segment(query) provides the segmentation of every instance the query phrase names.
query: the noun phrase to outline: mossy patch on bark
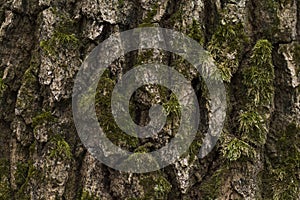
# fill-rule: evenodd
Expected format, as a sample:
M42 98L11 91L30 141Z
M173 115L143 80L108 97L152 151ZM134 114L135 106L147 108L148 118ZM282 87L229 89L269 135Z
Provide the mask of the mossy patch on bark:
M249 40L244 31L243 24L240 22L238 23L219 24L218 28L212 37L211 41L208 44L208 49L212 55L218 67L221 72L221 75L224 81L230 82L232 76L237 70L239 66L239 63L243 55L245 48L249 41Z
M72 154L70 146L67 142L62 136L57 134L58 135L53 136L50 141L50 153L49 157L51 158L55 158L68 159L68 160L72 158Z
M81 191L80 197L76 200L99 200L101 199L95 196L96 195L91 194L87 191L83 190L84 191Z
M18 185L18 189L15 194L16 199L25 200L29 200L31 199L30 195L27 191L31 180L35 179L36 180L40 180L42 179L42 175L34 166L32 162L33 161L28 161L24 163L19 163L17 164L16 179Z
M272 63L272 44L267 40L258 40L253 49L252 54L250 60L250 66L246 68L241 72L243 77L242 82L246 90L245 106L238 116L239 130L243 139L244 140L252 143L257 145L261 145L265 143L268 130L267 128L268 126L266 118L268 110L271 106L273 102L274 92L274 80L275 78L274 67Z
M75 21L71 19L69 15L67 14L62 13L58 12L54 7L51 11L58 17L58 21L54 28L52 35L48 40L44 40L40 41L40 46L45 52L51 56L56 56L60 51L66 49L64 48L71 50L75 50L79 47L80 43L79 39L78 38L75 33L74 26L75 28Z
M144 187L145 195L145 196L141 198L141 200L160 199L166 199L171 191L172 186L166 178L161 175L148 175L150 176L143 177L140 181L141 185Z

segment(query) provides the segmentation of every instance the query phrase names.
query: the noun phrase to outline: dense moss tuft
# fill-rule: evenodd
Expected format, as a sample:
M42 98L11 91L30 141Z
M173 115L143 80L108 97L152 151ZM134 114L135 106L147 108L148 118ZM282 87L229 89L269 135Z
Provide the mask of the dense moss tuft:
M52 144L50 148L50 158L59 158L59 157L63 159L70 159L72 158L72 154L71 149L69 145L61 135L56 135L51 138L50 143Z
M237 138L234 138L225 144L225 146L222 150L223 157L227 158L230 161L235 161L240 159L241 158L251 158L255 157L256 153L254 148L252 147L247 143Z
M243 55L242 54L244 51L245 47L248 43L248 38L244 32L244 28L242 23L233 24L229 23L230 24L220 24L217 30L212 37L212 38L208 45L208 48L217 64L217 67L221 70L221 74L224 81L230 82L232 76L237 70L239 66L239 63Z
M250 66L244 69L242 73L243 78L242 82L246 89L246 93L247 97L245 104L245 110L241 112L238 117L239 127L239 131L244 139L248 141L257 145L260 144L264 144L265 142L267 131L266 109L264 108L269 108L273 102L274 90L274 82L275 76L274 71L274 67L272 63L272 44L267 40L259 40L254 46L250 60Z
M54 31L54 33L52 37L48 40L44 40L40 42L40 47L46 52L50 55L54 56L55 55L59 52L57 52L57 47L60 46L64 48L75 49L79 46L79 39L74 35L76 34L69 34L57 31Z
M239 125L239 132L242 133L242 138L251 142L255 144L264 144L266 139L267 130L265 117L257 111L250 108L248 110L241 112L238 119Z
M196 20L194 18L192 24L187 27L187 30L188 36L200 43L200 45L204 45L205 39L203 31L201 30L201 26L199 22Z

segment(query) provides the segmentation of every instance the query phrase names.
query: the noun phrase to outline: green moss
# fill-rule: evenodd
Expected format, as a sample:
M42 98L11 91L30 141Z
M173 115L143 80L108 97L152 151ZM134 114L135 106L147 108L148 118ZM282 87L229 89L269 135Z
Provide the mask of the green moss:
M72 49L76 49L79 45L79 39L74 35L76 34L67 34L62 32L54 31L54 33L52 37L48 40L44 40L40 42L40 46L44 51L53 56L57 54L58 47L60 47Z
M238 118L239 126L239 132L242 133L242 138L251 142L255 144L264 144L266 139L267 130L266 123L264 118L261 114L254 110L250 109L251 110L247 110L240 113Z
M100 198L96 197L96 196L91 194L87 191L83 190L81 193L80 198L79 196L78 200L100 200Z
M150 59L152 59L154 54L154 50L152 49L148 49L150 50L143 50L142 53L141 51L137 57L136 62L135 66L136 65L140 65L146 62L148 63Z
M167 102L163 103L163 107L166 112L167 116L168 115L172 114L177 116L178 118L181 114L181 108L177 98L175 94L173 92L170 96L169 100Z
M16 176L17 180L20 182L16 182L21 185L18 185L18 190L15 195L16 197L16 199L25 200L29 200L31 199L29 193L28 195L27 189L29 185L30 180L35 178L36 179L41 179L41 176L42 174L38 172L38 170L34 167L32 162L31 161L27 163L18 163Z
M159 7L158 3L155 3L155 4L151 6L151 9L148 13L146 17L143 22L144 23L152 23L153 21L153 19L157 13Z
M197 20L193 19L192 25L188 26L187 30L188 36L192 38L198 42L201 44L199 45L203 45L205 41L205 39L202 29L201 31L201 26L199 22Z
M50 153L50 158L55 158L70 159L72 158L72 154L71 149L69 145L61 135L55 135L55 136L51 138L50 143L52 144L50 148L51 148Z
M23 82L27 85L34 85L37 81L37 76L35 75L35 71L34 66L30 66L25 72L23 76Z
M253 53L251 57L251 62L256 66L260 67L264 67L273 71L272 58L272 51L273 47L271 43L267 40L263 39L262 40L258 40L253 49Z
M271 103L273 98L274 92L273 79L274 81L274 73L265 69L255 66L251 66L243 71L243 84L246 86L247 90L247 96L248 100L253 102L255 106L267 105Z
M118 5L119 7L123 7L125 4L124 0L118 0Z
M152 199L166 199L171 190L172 186L166 178L161 175L148 175L150 176L143 177L140 181L140 182L143 187L145 192L145 196L140 199L143 199L147 200Z
M267 131L267 121L265 120L266 112L267 112L265 108L268 108L273 103L274 91L274 82L275 76L274 71L274 67L272 63L272 44L267 40L258 40L253 49L252 54L250 60L250 66L246 68L242 71L242 82L245 87L246 91L246 102L245 111L241 112L238 117L239 125L239 130L242 135L243 139L244 139L257 145L261 145L265 143Z
M135 153L145 153L149 152L148 148L143 146L140 146L136 148L134 152Z
M64 13L60 13L54 8L52 8L52 12L57 16L58 20L57 24L55 25L53 34L51 38L47 40L44 40L40 42L40 47L47 53L52 56L53 56L57 55L62 48L73 49L77 49L80 44L79 40L74 33L75 31L74 27L76 27L74 21L70 18L68 14Z
M179 32L182 28L182 24L181 26L183 19L183 4L180 4L178 9L170 16L170 22L172 25L176 25L175 26L174 28L178 29ZM178 23L178 27L177 25Z
M248 44L249 40L244 32L244 28L241 22L236 24L227 24L223 25L223 24L219 25L217 30L212 37L212 38L208 45L208 49L212 55L217 64L217 67L221 70L221 74L224 81L229 82L232 76L237 70L239 66L239 62L243 55L244 50L246 45Z
M58 119L54 117L51 113L52 112L43 112L32 119L32 125L30 125L34 128L38 125L40 125L44 123L49 123L58 121L56 120Z
M16 183L18 187L22 186L25 182L27 177L28 171L29 168L28 163L20 162L17 163L17 168L15 178Z
M109 139L115 144L121 147L133 149L137 147L139 142L138 138L137 137L133 137L127 134L122 132L122 131L117 125L115 122L114 118L111 111L111 97L112 93L115 83L115 81L109 78L107 72L101 79L98 84L102 86L98 88L97 88L95 100L95 105L96 111L100 125L107 137Z
M197 159L199 154L199 150L200 150L203 144L203 140L202 136L203 136L201 133L197 132L196 136L189 148L189 151L187 153L189 154L189 158L188 163L190 164ZM184 154L183 153L182 157L186 157L188 155Z
M251 158L255 157L256 153L255 149L252 147L247 143L237 138L233 138L228 142L225 143L223 149L222 147L222 151L223 157L224 157L230 161L234 161L238 160L242 158Z

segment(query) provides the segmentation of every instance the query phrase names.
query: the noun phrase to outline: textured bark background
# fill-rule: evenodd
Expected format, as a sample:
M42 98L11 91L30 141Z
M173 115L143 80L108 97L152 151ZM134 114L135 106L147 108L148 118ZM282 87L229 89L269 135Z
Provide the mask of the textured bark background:
M300 199L300 60L300 0L117 0L84 0L0 0L0 172L0 199L129 199ZM193 38L210 51L222 73L228 96L227 120L221 138L212 152L202 160L195 159L202 140L202 134L207 128L208 100L204 87L188 64L177 56L156 50L132 52L113 63L99 84L99 92L96 99L96 109L102 126L106 127L108 137L116 144L136 152L150 151L158 148L167 140L171 138L178 125L176 102L172 102L171 92L153 85L139 89L132 99L131 110L134 120L140 124L145 124L149 121L148 110L152 103L162 102L170 112L170 118L161 137L151 140L140 140L122 135L113 123L109 114L110 92L117 80L131 67L137 64L158 61L173 66L190 80L198 95L202 114L198 137L187 153L176 163L156 172L141 174L121 173L101 164L92 157L81 143L74 126L72 116L71 97L74 78L81 64L91 50L113 33L144 26L158 26L177 30Z

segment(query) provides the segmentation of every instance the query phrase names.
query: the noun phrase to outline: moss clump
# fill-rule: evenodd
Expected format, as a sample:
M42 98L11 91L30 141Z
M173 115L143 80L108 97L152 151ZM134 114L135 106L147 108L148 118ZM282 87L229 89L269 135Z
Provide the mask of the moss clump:
M243 139L247 140L257 145L264 145L267 132L267 121L265 120L266 112L266 108L269 108L273 101L274 91L274 81L275 77L274 72L274 67L272 63L272 44L267 40L259 40L255 45L252 51L252 55L250 59L250 67L244 69L242 73L243 77L242 82L246 89L246 105L245 110L240 113L238 118L239 124L239 130L242 135Z
M71 50L77 49L80 44L79 40L76 36L74 32L75 23L68 15L63 13L59 13L54 7L51 11L58 17L58 21L54 28L54 31L52 36L50 39L41 41L40 43L40 47L47 53L52 56L57 55L61 49L62 48L72 49Z
M170 193L172 186L166 178L160 175L151 175L141 179L140 182L143 187L145 192L145 196L140 199L144 199L147 200L150 199L167 199L169 193Z
M198 42L201 44L199 45L203 45L205 41L205 39L202 29L201 31L201 26L199 22L197 20L193 19L193 21L191 25L187 27L188 36L192 38Z
M52 137L50 141L51 146L50 149L50 158L57 158L66 159L70 159L72 158L72 154L71 149L69 145L61 135L57 135L53 137Z
M17 186L20 187L25 183L27 176L29 168L28 163L20 162L18 162L17 165L16 175L15 178Z
M54 33L52 37L48 40L44 40L40 42L40 47L46 52L50 55L54 56L55 55L59 52L57 52L58 49L56 48L60 46L64 48L75 49L79 46L79 39L74 35L76 34L67 34L62 32L56 31L54 31Z
M159 7L158 3L155 3L155 4L151 6L151 9L148 13L146 17L143 22L144 23L149 23L153 22L153 19L157 13Z
M250 109L245 111L241 112L238 118L239 126L239 132L242 133L242 138L251 142L255 144L264 144L266 139L267 129L266 125L266 121L263 116L259 112Z
M263 105L271 103L272 97L273 99L274 89L273 82L275 77L274 72L274 67L272 63L272 50L273 48L271 43L267 40L259 40L256 44L253 49L253 53L250 60L251 66L244 71L243 76L243 83L247 88L247 95L254 104L256 106Z
M167 102L163 103L163 107L166 112L167 116L168 115L172 114L178 117L181 115L181 108L177 98L175 94L173 92L170 96L169 100Z
M58 119L54 117L51 113L52 112L43 112L32 119L32 127L34 128L38 125L40 125L44 123L49 123L58 121L56 120Z
M134 153L145 153L150 152L150 148L153 147L153 144L149 142L150 143L147 143L143 145L138 146L134 151Z
M136 65L140 65L145 63L146 61L148 64L149 60L151 60L152 59L154 54L154 50L152 49L148 49L150 50L143 50L137 57L135 66Z
M252 147L247 143L237 138L235 138L227 142L226 141L224 147L222 150L223 157L227 158L230 161L234 161L238 160L242 158L251 158L255 157L256 153L254 148Z
M237 70L239 66L239 62L243 55L242 54L244 51L245 47L248 43L248 38L244 32L244 28L241 22L236 24L232 23L227 24L220 24L217 30L212 37L212 38L208 45L208 49L212 55L217 64L217 67L221 70L221 74L224 81L229 82L232 76Z
M96 111L100 125L107 137L109 139L115 144L121 147L127 148L131 150L132 149L136 148L139 142L137 137L133 137L127 134L122 132L122 131L117 125L115 122L114 118L111 111L111 99L112 93L115 83L114 79L109 78L109 75L106 71L101 79L100 78L99 84L102 87L97 88L95 100L95 105ZM132 119L127 119L130 120Z
M100 198L96 197L96 196L91 194L87 191L83 190L84 191L81 191L80 197L76 199L81 200L100 200Z
M180 7L174 12L175 13L171 15L170 20L171 24L176 25L177 25L178 22L178 27L175 28L179 29L179 32L182 28L182 24L181 26L183 19L183 13L182 4L180 4Z
M36 75L37 66L36 66L32 63L30 64L32 64L25 72L23 76L23 81L25 85L29 87L33 87L37 85L38 79Z
M203 144L203 142L200 133L197 133L195 138L191 145L190 144L189 151L187 152L189 155L189 161L188 159L189 164L190 164L198 158L199 151L201 148ZM183 154L182 157L186 157L186 154Z

